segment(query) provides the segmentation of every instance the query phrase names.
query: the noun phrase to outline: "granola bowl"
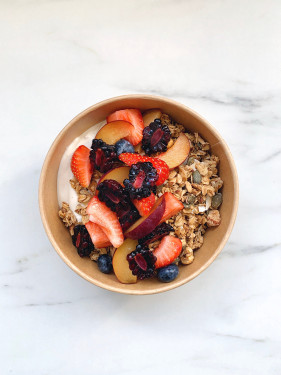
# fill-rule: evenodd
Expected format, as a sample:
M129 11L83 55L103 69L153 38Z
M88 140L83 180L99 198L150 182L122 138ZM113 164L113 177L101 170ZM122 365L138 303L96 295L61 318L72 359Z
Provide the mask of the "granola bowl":
M165 98L152 95L128 95L108 99L92 106L75 117L59 134L51 146L47 155L42 169L39 186L39 204L42 221L50 241L57 252L67 265L86 280L102 288L119 293L143 295L164 292L183 285L197 276L210 265L222 250L230 236L236 217L238 205L238 179L234 162L228 147L214 127L196 113L187 107L175 101ZM175 232L183 244L182 251L175 262L184 264L179 266L180 271L177 277L169 283L161 282L155 278L151 278L133 283L124 284L119 282L114 273L109 274L101 273L97 266L94 251L91 258L79 256L73 244L64 215L68 209L67 203L63 208L58 188L59 184L60 167L66 152L70 145L89 129L96 128L112 113L119 109L137 108L142 112L157 108L163 114L162 123L166 122L172 133L172 143L177 141L178 131L187 136L191 145L192 155L181 164L172 170L170 166L170 174L168 180L157 189L158 199L164 194L170 191L182 202L182 212L175 217L165 221L173 226ZM72 187L78 191L82 202L87 202L87 191L82 193L72 180ZM219 204L213 196L221 198Z

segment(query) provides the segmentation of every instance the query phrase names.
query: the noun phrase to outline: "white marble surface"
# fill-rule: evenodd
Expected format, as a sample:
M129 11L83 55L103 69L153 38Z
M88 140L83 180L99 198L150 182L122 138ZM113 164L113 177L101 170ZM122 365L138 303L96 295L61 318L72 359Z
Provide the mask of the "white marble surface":
M151 374L233 375L279 375L281 371L280 233L281 89L280 0L188 0L130 0L106 1L2 0L0 4L0 33L1 51L0 68L1 216L0 220L2 260L0 264L0 374L72 375ZM155 93L173 98L196 110L213 123L229 144L237 164L240 181L240 207L237 221L229 242L217 260L199 277L179 289L159 295L142 297L119 295L98 288L84 281L66 266L52 248L41 225L37 201L37 192L40 169L50 144L63 126L79 112L102 99L126 93Z

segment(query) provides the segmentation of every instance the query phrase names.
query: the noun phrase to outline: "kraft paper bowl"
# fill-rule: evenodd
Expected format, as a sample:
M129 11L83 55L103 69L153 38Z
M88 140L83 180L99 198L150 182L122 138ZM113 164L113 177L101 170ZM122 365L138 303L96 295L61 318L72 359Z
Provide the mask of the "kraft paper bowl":
M235 221L238 205L238 180L235 165L231 154L225 142L213 126L189 108L173 100L152 95L128 95L108 99L92 106L75 117L59 134L51 146L44 162L41 174L39 188L39 204L43 224L50 241L57 252L66 264L79 275L90 282L100 287L119 293L144 295L162 292L181 286L196 277L212 263L224 247L230 235ZM97 264L89 259L80 258L72 244L70 235L58 216L57 181L58 170L63 153L69 144L77 137L91 127L103 120L111 113L117 110L127 108L138 108L142 111L152 108L159 108L178 122L184 125L190 132L197 132L210 143L212 152L220 158L219 171L220 175L224 182L223 191L223 203L220 208L221 220L220 226L208 229L204 237L204 245L195 252L195 259L193 263L187 266L181 266L179 276L172 283L161 283L155 278L150 280L140 281L135 284L121 284L117 279L114 274L108 275L102 273L97 269Z

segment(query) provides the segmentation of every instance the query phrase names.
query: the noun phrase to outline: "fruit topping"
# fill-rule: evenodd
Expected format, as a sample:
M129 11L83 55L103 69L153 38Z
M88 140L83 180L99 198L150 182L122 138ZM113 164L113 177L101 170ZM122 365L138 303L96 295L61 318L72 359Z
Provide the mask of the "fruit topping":
M135 207L131 202L125 202L124 204L118 205L117 210L117 215L123 231L124 232L140 218L140 215L138 211Z
M129 268L129 264L127 260L127 255L133 251L135 249L137 245L137 241L135 240L130 239L126 239L120 247L115 250L112 261L114 272L118 280L122 283L128 284L135 283L137 282L137 278L136 276L132 274L132 272Z
M97 189L99 189L99 184L104 181L109 179L114 180L118 182L123 186L123 180L129 177L129 169L131 169L127 166L122 166L113 169L105 173L100 179L97 186Z
M71 169L73 174L77 179L82 187L88 187L91 181L92 174L93 172L93 168L91 164L89 159L90 151L86 146L82 145L77 148L72 157L71 164Z
M111 210L111 209L107 207L105 203L100 201L96 195L89 201L87 208L87 213L89 216L90 221L95 223L102 227L102 231L103 230L114 247L118 247L124 242L124 238L121 226L117 217L116 213Z
M157 119L161 119L160 118L162 114L162 113L160 109L152 109L148 110L143 113L143 117L144 125L145 127L149 125L151 125L149 124Z
M156 228L156 227L160 222L165 210L165 201L163 198L162 200L158 199L150 212L148 216L144 216L139 219L126 231L125 236L133 239L137 239L142 238L147 235Z
M175 264L171 264L167 266L159 269L157 271L157 276L159 280L159 281L167 283L173 281L177 277L179 273L179 269L177 265Z
M124 139L120 139L115 145L115 149L116 153L118 156L123 153L134 153L135 151L134 146L128 141Z
M153 167L152 163L148 162L138 162L137 164L133 164L130 169L129 174L129 178L124 180L124 185L126 190L129 194L131 199L141 199L150 196L152 187L156 182L158 178L157 170Z
M95 139L100 139L111 146L121 139L125 137L130 135L134 128L129 122L123 121L114 121L105 125L100 129L96 135Z
M133 204L134 204L138 211L141 216L147 216L150 212L155 202L155 196L153 192L151 192L150 196L137 200L138 199L133 200Z
M111 273L113 269L112 264L112 258L107 254L104 254L100 255L97 261L97 263L99 270L103 273L107 274Z
M169 168L172 169L182 164L187 158L189 154L190 150L190 144L189 140L185 134L184 133L180 133L180 134L176 141L171 148L170 148L165 152L159 155L156 157L164 161L165 161Z
M74 233L72 237L72 241L73 245L77 248L77 251L80 256L80 257L89 256L92 251L94 250L94 246L91 239L89 234L85 226L83 225L76 225L74 228Z
M153 252L157 259L155 265L156 269L166 266L170 264L180 255L182 248L182 243L180 239L169 235L163 238L160 243L158 247Z
M139 238L139 243L145 245L147 245L152 242L159 240L170 233L170 232L174 231L173 227L170 225L164 222L163 223L159 225L150 233L146 236L140 239Z
M168 165L164 161L157 158L139 155L139 154L128 153L124 153L120 155L119 154L119 159L125 163L126 164L130 166L139 162L150 162L157 171L158 176L159 176L157 181L156 184L158 186L164 183L168 177L169 175L169 169Z
M142 134L144 126L143 119L141 113L138 109L125 109L123 110L119 110L113 113L107 117L107 121L108 123L112 121L121 120L126 121L132 124L134 128L134 129L131 134L125 138L134 146L137 145L142 140L143 134Z
M137 245L136 249L126 256L129 263L129 267L133 274L137 276L137 278L141 280L152 277L154 272L155 268L156 257L153 255L152 251L150 251L148 247L140 245Z
M99 225L90 221L89 222L85 224L85 225L93 243L96 248L102 248L106 247L111 246L111 243L105 233Z
M146 154L150 155L154 153L160 152L164 152L167 150L167 146L171 137L171 133L167 125L162 125L160 119L156 119L156 120L146 127L145 127L143 131L142 148Z
M165 211L161 220L160 223L164 222L170 218L175 215L184 208L184 207L183 203L178 200L172 193L168 192L166 192L159 199L164 199L166 204L165 205Z
M100 139L94 139L92 142L92 147L91 145L92 150L90 152L90 159L92 167L103 173L108 171L109 170L114 168L120 164L117 157L115 150L115 146L107 144Z
M108 179L99 184L98 191L98 198L108 206L112 211L116 212L116 207L127 198L127 194L125 193L125 189L122 187L120 183L114 180Z

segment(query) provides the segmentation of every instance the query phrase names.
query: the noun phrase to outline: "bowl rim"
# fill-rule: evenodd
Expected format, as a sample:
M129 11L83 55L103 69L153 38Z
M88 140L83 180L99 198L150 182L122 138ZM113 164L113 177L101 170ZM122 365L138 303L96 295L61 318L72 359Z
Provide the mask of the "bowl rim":
M223 249L232 231L237 215L239 200L239 184L237 171L232 154L228 146L222 137L218 132L215 127L195 111L183 104L175 100L156 95L146 94L129 94L114 97L100 101L84 110L74 117L58 134L52 143L48 151L42 166L39 182L38 197L41 219L46 233L52 245L58 254L69 267L80 276L89 282L97 286L110 291L123 294L136 295L147 295L165 292L176 288L192 280L204 271L213 262ZM230 168L234 178L234 199L233 206L228 227L222 238L219 245L213 255L209 258L207 262L186 278L178 281L176 280L172 283L164 283L159 287L149 290L128 290L123 286L127 284L120 284L120 287L110 286L105 283L92 279L71 262L65 255L58 245L51 231L44 211L43 196L43 188L46 177L48 164L54 153L57 144L61 138L68 130L71 126L85 115L101 106L123 99L151 99L158 100L178 106L188 112L199 121L203 123L219 140L228 156Z

